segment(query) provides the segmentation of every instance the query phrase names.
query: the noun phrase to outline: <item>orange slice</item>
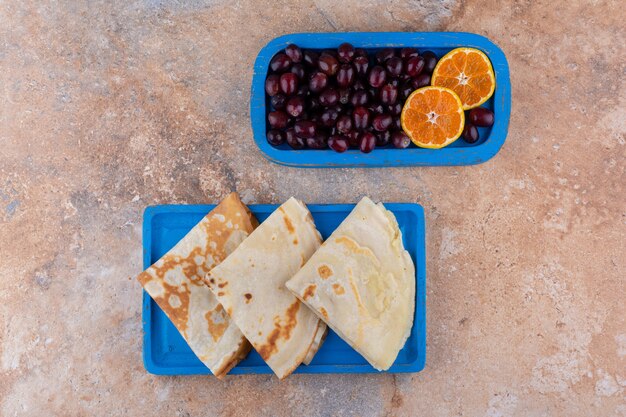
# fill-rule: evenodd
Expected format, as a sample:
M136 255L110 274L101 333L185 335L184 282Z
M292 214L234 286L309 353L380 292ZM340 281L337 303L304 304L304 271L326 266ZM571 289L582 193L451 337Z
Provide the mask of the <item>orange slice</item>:
M495 88L495 75L491 64L487 56L482 52L473 48L458 48L451 51L439 60L433 72L432 76L431 85L448 88L454 91L460 97L464 110L468 110L479 106L485 102L493 95Z
M401 113L401 124L404 131L415 144L420 147L436 149L445 147L459 138L463 130L465 117L461 101L457 94L447 88L428 86L414 91L407 99Z

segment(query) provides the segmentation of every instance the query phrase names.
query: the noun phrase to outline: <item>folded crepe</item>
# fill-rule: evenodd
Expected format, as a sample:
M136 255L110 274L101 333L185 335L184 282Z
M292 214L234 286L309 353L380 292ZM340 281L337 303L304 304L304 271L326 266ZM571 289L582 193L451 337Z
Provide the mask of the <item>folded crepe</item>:
M321 244L321 237L314 224L311 214L304 204L291 197L267 218L235 251L205 277L205 281L230 316L260 355L281 380L289 375L309 355L311 359L322 341L326 326L290 292L284 286L285 282L295 274Z
M146 291L154 300L176 327L197 357L207 366L216 377L221 378L242 359L249 353L251 346L237 326L233 323L215 297L202 281L206 273L223 260L251 233L259 223L241 201L236 193L232 193L202 219L190 232L159 260L137 277Z
M381 204L375 204L366 196L360 202L297 274L286 283L287 287L345 341L358 352L377 370L386 370L391 366L409 336L413 322L415 298L415 269L410 256L403 246L401 233L394 215Z
M309 365L313 359L315 355L325 340L327 333L327 327L323 320L319 320L318 325L318 330L309 350L303 361L304 365Z

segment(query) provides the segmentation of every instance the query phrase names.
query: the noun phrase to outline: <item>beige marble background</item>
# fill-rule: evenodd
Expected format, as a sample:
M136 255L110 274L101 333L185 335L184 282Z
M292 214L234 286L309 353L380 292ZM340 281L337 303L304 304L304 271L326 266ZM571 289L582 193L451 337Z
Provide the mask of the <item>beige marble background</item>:
M299 2L271 1L4 1L0 5L0 416L288 416L626 416L626 126L626 13L619 1L567 2L531 1L352 1L312 0ZM155 203L215 203L231 190L239 191L247 203L279 203L294 195L310 203L356 202L364 193L383 201L420 202L426 210L428 243L428 354L426 370L414 375L295 375L280 383L271 376L228 377L223 383L209 377L158 377L147 374L141 360L140 286L132 277L141 270L141 218L144 207ZM299 170L266 163L252 142L248 111L249 84L256 52L274 36L295 31L470 31L488 36L506 52L511 69L513 108L508 139L498 156L483 165L445 168Z

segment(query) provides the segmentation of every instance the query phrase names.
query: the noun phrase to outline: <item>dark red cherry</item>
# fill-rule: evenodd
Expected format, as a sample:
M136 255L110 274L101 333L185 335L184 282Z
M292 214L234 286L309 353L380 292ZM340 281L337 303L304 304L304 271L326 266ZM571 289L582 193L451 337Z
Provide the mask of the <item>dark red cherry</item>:
M268 113L268 121L270 126L275 129L284 129L287 125L288 121L288 117L286 113L280 110L279 110Z
M282 94L277 94L273 96L272 96L270 100L270 102L272 106L275 110L283 110L285 107L287 100L287 98Z
M286 111L290 116L298 118L304 111L305 106L305 102L303 98L298 96L290 98L286 105Z
M352 118L348 115L341 115L337 120L336 125L338 132L342 133L343 134L348 134L352 129L353 124L352 122Z
M280 76L280 87L282 92L287 95L292 95L297 91L298 83L298 78L296 74L289 72L290 73L285 73Z
M311 121L305 120L300 120L295 123L294 127L294 131L297 136L303 138L310 138L316 135L316 128L315 124Z
M285 135L282 131L276 130L270 130L267 134L267 142L274 146L278 146L285 142Z
M322 106L327 107L334 105L339 101L339 93L333 88L327 88L319 94L319 101Z
M427 74L432 74L436 65L438 61L438 59L434 52L430 51L426 51L421 54L425 61L424 72L429 73Z
M369 153L375 149L376 145L376 137L373 133L369 132L363 132L360 136L360 140L359 147L362 153Z
M352 95L351 100L351 104L356 107L360 106L364 106L368 103L369 97L368 93L364 90L356 90Z
M431 79L431 75L423 72L421 74L416 77L412 79L412 87L415 89L430 85Z
M376 146L379 147L387 146L391 141L391 132L387 130L383 131L376 134Z
M292 63L290 58L286 54L282 53L277 53L272 59L270 63L270 69L275 72L283 72L289 69Z
M355 54L355 49L351 44L347 43L342 43L338 48L337 52L338 52L339 61L345 63L349 63L353 58Z
M359 106L354 109L352 115L354 128L358 130L365 130L369 126L370 120L370 114L368 110L364 107Z
M324 73L330 76L332 76L336 74L338 70L339 66L338 59L333 56L329 54L323 53L319 58L318 64L318 68Z
M469 113L469 120L474 126L489 127L494 124L494 114L491 110L480 107L476 107L478 108L471 109Z
M290 58L293 63L298 63L302 61L303 57L302 51L298 46L294 44L289 44L285 49L285 54Z
M401 58L397 57L392 57L386 61L385 66L386 69L388 74L392 77L397 77L402 73L403 67L403 62Z
M268 75L265 81L265 89L266 93L270 96L273 96L279 93L280 89L280 76L276 74L270 74L272 75Z
M402 131L398 130L397 130L392 133L392 143L395 148L402 149L406 148L410 145L411 141L409 137Z
M464 140L468 143L472 144L477 142L479 139L479 134L478 130L475 126L470 123L466 122L466 123L463 130L462 136Z
M380 89L380 96L379 96L381 103L388 105L394 104L396 102L398 93L396 87L390 84L387 84Z
M405 70L407 74L411 77L415 77L420 74L423 70L425 65L425 61L423 57L418 56L416 57L412 57L407 60L405 66Z
M284 133L285 133L286 141L292 148L297 150L302 149L306 146L306 140L297 136L295 133L294 128L288 128L290 129L286 129Z
M352 147L359 147L360 143L360 132L355 130L352 131L345 135L348 139L349 145Z
M322 91L327 86L328 82L328 76L322 72L316 71L310 76L309 81L309 89L311 92L318 93Z
M376 54L376 59L379 64L383 64L384 63L389 59L395 56L395 52L393 48L386 48L379 50Z
M326 149L328 140L328 136L324 133L322 132L318 132L320 133L316 133L313 137L310 137L306 139L307 145L309 148L314 149Z
M335 151L339 153L345 152L349 147L349 143L347 138L343 136L337 135L332 135L328 140L328 146Z
M296 64L295 64L291 67L290 72L294 73L298 78L299 80L303 80L305 75L305 72L304 65L300 63Z
M393 121L392 116L391 116L387 114L380 114L376 116L375 116L372 122L372 126L376 131L380 132L388 130L392 125Z
M406 48L402 48L400 51L400 57L404 60L409 59L407 58L419 56L418 50L416 48L408 47Z
M386 71L380 66L376 66L371 69L368 77L368 81L371 86L375 88L379 88L385 83L386 79Z
M357 48L356 47L354 56L355 58L360 56L361 57L368 57L368 55L365 49L361 48Z
M303 60L305 64L306 65L310 67L315 67L316 68L318 64L319 56L316 52L309 50L305 50L303 53Z
M327 109L323 111L320 117L320 122L321 122L323 126L330 127L334 126L339 116L339 112L336 109L332 108L327 108Z
M353 62L356 72L357 76L361 77L365 77L367 75L369 67L369 62L368 58L363 56L360 56L355 58Z
M342 64L339 69L336 76L337 83L339 87L346 87L350 86L353 82L355 78L355 73L352 65L348 64Z

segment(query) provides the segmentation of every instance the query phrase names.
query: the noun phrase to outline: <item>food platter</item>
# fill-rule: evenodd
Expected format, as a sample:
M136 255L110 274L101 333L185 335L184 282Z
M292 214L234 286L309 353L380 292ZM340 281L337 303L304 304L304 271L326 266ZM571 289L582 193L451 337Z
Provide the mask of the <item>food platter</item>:
M387 372L395 373L406 372L417 372L423 369L425 363L426 335L426 307L425 230L424 213L421 205L410 203L389 203L384 206L395 215L402 233L404 246L409 253L416 267L416 292L415 315L410 336L394 363ZM153 374L170 375L211 374L193 353L178 331L149 295L143 291L142 316L144 333L143 354L145 368ZM155 262L173 246L215 206L211 205L161 205L148 207L144 212L143 231L143 267L147 268ZM300 365L293 373L367 373L378 372L360 355L333 332L329 331L327 338L310 365ZM309 209L322 238L326 239L354 208L353 204L333 204L327 205L309 204ZM273 373L254 349L247 357L231 370L229 374L266 374ZM279 205L249 205L250 210L260 222L264 221Z
M307 168L436 166L469 165L485 162L494 156L501 148L506 138L510 116L511 100L510 74L507 61L503 51L488 39L476 34L452 32L349 32L347 33L301 33L284 35L274 39L261 49L255 62L251 91L250 112L254 140L263 155L270 161L284 165ZM414 47L420 50L430 50L440 57L457 47L469 47L478 49L487 55L493 66L497 84L494 94L483 106L495 113L495 123L490 127L478 128L480 140L472 144L459 140L442 149L425 149L412 145L405 149L384 148L376 149L370 153L363 153L353 148L340 154L331 150L309 149L295 150L285 144L275 147L269 144L266 139L269 100L265 93L265 80L268 73L268 67L273 56L289 44L296 44L303 48L315 49L335 48L343 42L348 42L359 48L371 51L386 47L398 48L403 47Z

